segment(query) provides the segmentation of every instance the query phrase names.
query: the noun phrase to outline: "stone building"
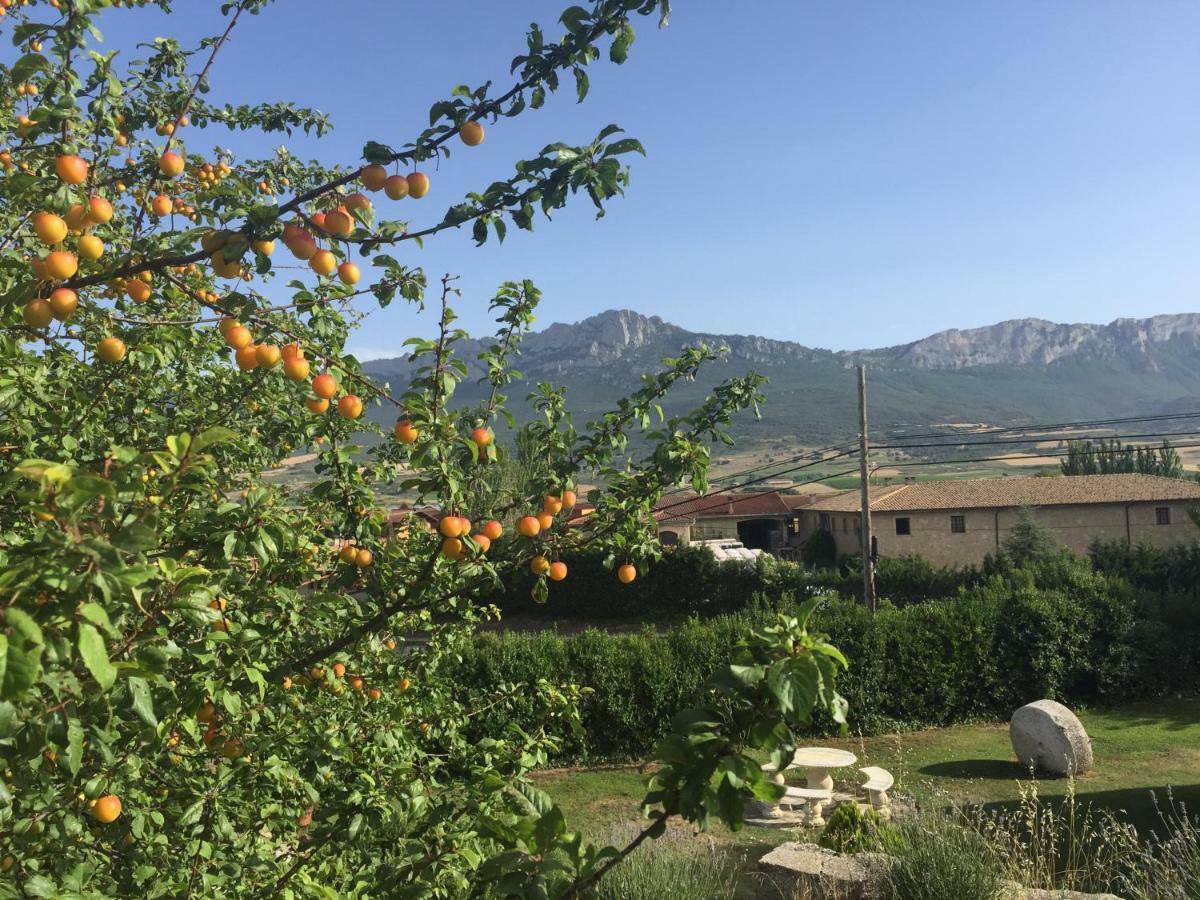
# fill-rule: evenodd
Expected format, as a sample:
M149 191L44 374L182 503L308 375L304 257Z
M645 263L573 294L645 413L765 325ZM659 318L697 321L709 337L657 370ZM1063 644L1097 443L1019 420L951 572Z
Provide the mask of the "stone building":
M1041 477L1008 477L968 480L939 480L872 488L872 526L878 556L920 555L938 566L976 565L1002 547L1021 509L1027 509L1064 546L1081 555L1097 539L1161 547L1198 540L1200 532L1188 516L1189 507L1200 502L1200 482L1136 474ZM801 510L801 539L818 528L834 535L838 557L859 553L860 493L856 490L822 498Z
M813 496L770 491L764 492L729 493L706 496L687 494L666 495L654 510L660 540L667 546L702 541L728 540L739 541L747 548L778 554L798 544L799 528L798 509L812 502Z

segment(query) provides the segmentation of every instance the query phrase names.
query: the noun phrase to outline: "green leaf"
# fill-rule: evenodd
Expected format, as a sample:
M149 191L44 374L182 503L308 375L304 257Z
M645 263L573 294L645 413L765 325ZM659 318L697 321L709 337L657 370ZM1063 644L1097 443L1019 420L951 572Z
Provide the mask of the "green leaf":
M567 29L570 33L574 34L583 30L585 22L590 18L588 11L582 7L576 5L565 10L560 17L560 21Z
M154 713L151 690L146 680L140 677L129 677L128 682L132 707L141 719L151 726L156 728L158 721Z
M78 719L72 717L68 720L67 735L67 745L66 764L72 776L78 775L82 764L84 737L84 729Z
M112 686L116 679L117 671L109 660L103 639L95 627L89 623L80 623L78 644L81 655L90 672L101 687L106 690Z

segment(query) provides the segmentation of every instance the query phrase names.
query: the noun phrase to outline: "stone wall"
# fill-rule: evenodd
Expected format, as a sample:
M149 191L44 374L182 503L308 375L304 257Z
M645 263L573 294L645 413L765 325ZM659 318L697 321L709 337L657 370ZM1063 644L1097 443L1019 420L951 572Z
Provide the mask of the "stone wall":
M1004 545L1018 516L1017 509L946 510L872 513L872 525L880 556L920 555L937 566L979 565L987 555ZM1187 515L1188 503L1179 501L1099 504L1041 507L1033 509L1034 518L1049 529L1057 542L1078 554L1084 554L1094 540L1125 540L1160 547L1195 541L1200 533ZM839 556L859 554L858 513L829 513L829 520ZM805 535L817 526L817 513L809 512L804 515ZM966 531L957 534L951 530L951 516L963 516ZM1157 511L1161 506L1168 510L1169 524L1157 525ZM897 519L907 519L909 535L897 534Z

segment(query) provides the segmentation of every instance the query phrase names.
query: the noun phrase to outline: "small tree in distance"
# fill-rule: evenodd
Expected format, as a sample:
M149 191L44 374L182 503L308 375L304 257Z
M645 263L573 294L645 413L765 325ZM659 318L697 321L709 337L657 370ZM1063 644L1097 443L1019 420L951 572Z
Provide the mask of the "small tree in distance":
M0 25L17 52L0 70L0 197L0 871L0 896L481 896L578 897L676 815L702 825L713 815L737 826L744 797L778 798L749 749L785 760L817 707L845 721L834 679L846 660L806 626L814 604L750 637L659 749L646 828L623 847L595 848L569 829L559 808L527 778L555 749L548 727L468 737L479 711L532 702L550 720L578 721L577 686L502 684L464 704L439 677L440 666L492 611L486 598L505 572L529 567L541 602L570 587L563 555L587 545L605 550L617 590L659 555L650 509L668 485L705 486L710 443L727 440L732 414L758 406L763 378L753 374L725 381L691 414L665 419L661 399L717 354L703 346L685 348L599 419L577 428L560 388L542 383L532 393L539 419L521 429L522 465L516 475L490 476L508 454L496 441L522 337L532 325L541 294L528 279L503 283L489 300L498 328L483 353L489 399L469 408L454 402L468 368L455 354L466 335L455 326L456 279L447 274L432 288L405 248L465 226L480 245L584 195L600 210L629 184L624 159L643 148L613 125L581 144L554 143L437 215L425 212L437 190L426 170L484 142L485 131L538 107L568 79L583 101L593 62L626 60L638 17L667 14L662 0L602 0L566 9L553 37L532 25L505 89L457 87L414 136L368 142L361 161L335 166L278 153L246 160L204 138L208 129L321 135L331 126L324 114L285 102L224 106L209 97L211 69L242 17L266 13L268 0L225 1L222 30L192 49L165 38L120 55L101 44L95 15L151 0L0 0ZM437 337L405 342L419 368L411 385L376 385L345 350L356 300L432 307ZM397 485L445 510L436 532L406 522L391 528L375 490ZM315 482L283 488L263 475L301 447L317 453ZM571 521L581 479L600 479L591 516ZM362 415L374 403L391 410L396 423L383 432ZM425 634L423 649L402 653L406 635ZM628 461L633 433L650 448Z
M1003 544L1005 552L1010 559L1018 564L1033 562L1053 555L1059 546L1050 530L1038 521L1033 511L1028 508L1022 508L1017 511L1015 520Z

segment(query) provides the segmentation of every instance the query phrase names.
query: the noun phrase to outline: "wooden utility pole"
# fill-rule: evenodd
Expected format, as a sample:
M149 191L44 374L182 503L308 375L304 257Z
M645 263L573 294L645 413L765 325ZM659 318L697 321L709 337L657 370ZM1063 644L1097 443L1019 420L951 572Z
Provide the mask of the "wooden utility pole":
M874 567L872 556L872 533L870 503L867 417L866 396L866 367L860 364L857 368L858 378L858 409L859 415L861 515L860 531L863 579L863 595L864 603L873 615L876 610Z

